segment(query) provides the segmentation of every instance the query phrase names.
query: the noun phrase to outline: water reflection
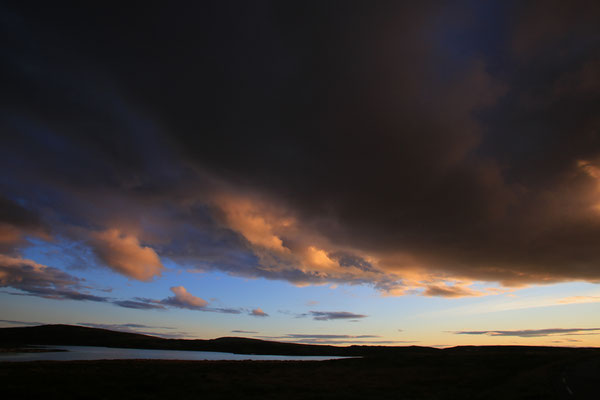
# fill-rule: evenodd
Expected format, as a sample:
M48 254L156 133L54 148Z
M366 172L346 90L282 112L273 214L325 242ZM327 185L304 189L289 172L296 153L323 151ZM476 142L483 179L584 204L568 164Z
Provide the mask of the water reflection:
M88 360L119 359L151 359L174 360L268 360L291 361L317 361L346 358L348 357L322 356L289 356L267 355L252 355L217 352L188 351L174 350L159 350L137 349L115 348L88 346L49 346L43 346L44 349L65 350L65 351L40 352L22 353L0 353L0 361L65 361Z

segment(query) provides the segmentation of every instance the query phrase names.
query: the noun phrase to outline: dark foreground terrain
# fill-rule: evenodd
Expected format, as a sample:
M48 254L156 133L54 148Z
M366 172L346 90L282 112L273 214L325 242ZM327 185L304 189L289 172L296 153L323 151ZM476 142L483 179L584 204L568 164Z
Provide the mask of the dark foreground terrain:
M386 358L374 357L316 362L212 361L164 361L140 360L0 363L0 378L4 398L163 399L167 398L184 399L403 399L597 399L600 376L600 353L592 350L568 351L546 349L534 350L526 348L521 351L496 349L479 351L475 348L470 351L445 351L433 354Z
M210 341L168 341L164 339L75 327L48 327L0 329L0 347L13 348L27 344L51 344L120 345L145 343L147 347L206 348L218 347L225 351L241 350L248 353L260 350L277 355L276 348L288 353L358 355L362 358L321 361L165 361L152 360L0 362L0 382L4 398L166 399L343 399L598 399L600 380L600 349L511 346L457 347L443 350L419 347L380 347L358 346L348 347L288 345L244 339L233 339ZM52 335L60 331L65 335Z

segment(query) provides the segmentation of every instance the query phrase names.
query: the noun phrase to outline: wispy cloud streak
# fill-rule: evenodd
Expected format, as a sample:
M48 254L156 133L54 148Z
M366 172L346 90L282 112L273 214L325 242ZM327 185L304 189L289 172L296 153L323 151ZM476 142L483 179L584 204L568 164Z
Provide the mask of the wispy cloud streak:
M530 337L540 337L560 335L565 336L587 334L600 334L600 328L551 328L547 329L517 330L477 331L456 331L451 333L462 335L476 335L499 336L506 336L521 337L525 338Z
M367 315L359 314L354 313L345 311L310 311L306 314L300 314L299 317L311 316L315 320L321 321L336 320L353 320L365 318L367 317Z

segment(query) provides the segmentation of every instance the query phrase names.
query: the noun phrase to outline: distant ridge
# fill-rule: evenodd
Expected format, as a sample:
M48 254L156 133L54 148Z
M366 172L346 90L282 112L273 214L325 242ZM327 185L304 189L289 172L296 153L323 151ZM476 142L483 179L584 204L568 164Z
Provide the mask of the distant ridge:
M309 356L350 356L394 358L404 356L418 356L430 354L495 354L553 352L576 352L583 349L574 348L533 346L460 346L443 349L418 346L374 346L364 345L342 346L289 343L239 337L223 337L209 340L195 339L169 339L143 334L72 325L41 325L29 327L0 328L0 347L11 348L28 345L66 345L95 346L123 348L179 350L227 352L239 354Z
M352 346L342 347L327 345L297 344L236 337L224 337L210 340L168 339L142 334L71 325L42 325L29 327L0 328L0 346L10 347L28 345L71 345L150 349L184 350L228 352L239 354L280 355L358 356L381 355L395 354L399 352L410 353L436 352L441 350L433 348L416 346L399 347L377 346Z

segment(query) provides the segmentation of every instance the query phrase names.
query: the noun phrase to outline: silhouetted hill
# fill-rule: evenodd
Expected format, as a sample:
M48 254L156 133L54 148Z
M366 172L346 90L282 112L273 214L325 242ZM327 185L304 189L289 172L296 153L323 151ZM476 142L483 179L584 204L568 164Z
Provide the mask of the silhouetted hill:
M180 350L229 352L240 354L339 356L356 356L394 359L399 356L417 357L434 354L453 358L464 355L479 357L510 357L511 355L575 353L584 349L535 346L460 346L444 349L416 346L369 346L363 345L339 346L289 343L237 337L224 337L210 340L168 339L148 335L72 325L41 325L43 326L8 328L0 328L0 347L16 347L28 345L70 345L116 347L125 348Z
M521 346L459 346L442 350L424 347L351 346L343 347L285 343L233 337L226 337L210 340L191 340L165 339L146 335L67 325L46 325L33 327L0 329L0 347L11 348L31 344L89 345L113 347L221 351L245 354L318 355L363 356L359 358L324 361L168 361L156 360L65 361L0 362L0 380L6 398L118 398L137 398L152 399L201 397L205 399L239 398L250 399L362 399L366 398L389 399L407 398L416 399L596 399L598 377L600 373L600 349Z
M372 346L352 346L342 347L326 345L297 344L236 337L225 337L209 340L167 339L148 335L79 326L65 325L41 325L43 326L8 328L0 328L0 344L6 347L13 347L27 345L71 345L155 349L210 351L228 352L240 354L299 355L347 356L389 355L396 352L409 353L423 353L440 351L436 349L416 346L402 347Z
M121 347L128 347L133 344L139 346L156 344L163 339L147 335L79 326L65 325L40 325L42 326L27 327L5 328L0 329L0 343L17 345L30 344L76 345L98 346Z

